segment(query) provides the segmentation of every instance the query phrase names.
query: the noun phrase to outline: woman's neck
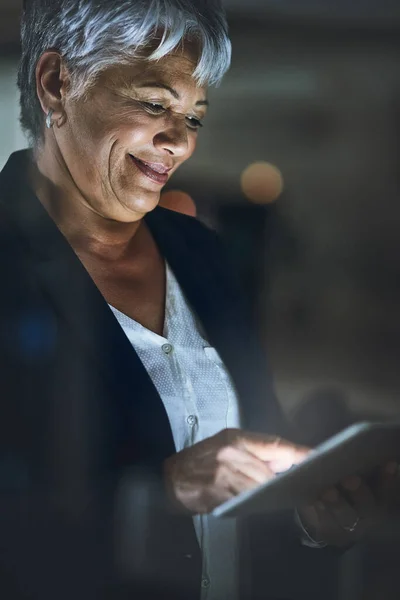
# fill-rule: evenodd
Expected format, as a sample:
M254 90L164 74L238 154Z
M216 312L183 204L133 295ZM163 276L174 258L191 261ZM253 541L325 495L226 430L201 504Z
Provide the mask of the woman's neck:
M78 254L82 252L100 256L106 256L110 260L122 258L135 247L135 238L141 238L137 234L143 223L142 219L127 223L108 219L95 211L86 201L72 180L62 160L54 153L35 152L35 160L31 164L29 175L30 182L38 198L65 237Z

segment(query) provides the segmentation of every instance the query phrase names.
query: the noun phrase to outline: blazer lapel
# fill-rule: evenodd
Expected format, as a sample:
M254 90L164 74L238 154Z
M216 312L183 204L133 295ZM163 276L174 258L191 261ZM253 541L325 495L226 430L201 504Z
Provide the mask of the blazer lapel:
M142 363L91 278L70 246L21 176L25 169L18 162L25 162L27 157L19 155L19 161L13 156L1 175L1 188L6 191L5 203L27 249L40 286L52 304L60 320L73 331L77 344L83 345L93 362L93 366L107 382L112 410L118 423L119 446L129 454L132 443L142 459L149 464L157 464L175 451L171 430L166 412L156 389Z
M239 296L233 285L227 284L228 279L223 262L219 254L212 236L203 235L201 246L197 248L194 240L187 241L190 236L176 225L176 221L170 217L167 209L158 208L146 216L146 220L163 255L170 265L189 303L203 325L210 343L216 347L234 382L241 402L242 421L245 428L268 433L276 433L281 431L283 426L279 415L279 411L266 370L262 348L258 343L246 318L246 311L241 304Z
M24 152L13 156L1 175L1 186L6 192L8 208L12 210L16 223L33 250L37 260L35 265L41 284L59 313L72 327L76 336L97 362L97 366L112 385L113 399L124 418L123 436L128 437L132 421L136 426L136 437L151 460L158 460L174 452L173 439L167 415L156 389L138 357L88 274L75 254L23 178L27 158ZM243 424L246 428L279 434L283 428L281 414L269 380L265 373L264 354L254 335L233 286L225 285L227 277L223 275L225 267L215 248L206 246L212 236L203 235L199 247L189 239L187 222L177 225L173 215L167 209L157 208L146 216L146 221L163 255L170 265L190 304L205 329L210 343L216 347L228 369L236 386L241 402Z
M118 444L128 463L133 446L135 455L139 454L143 463L157 464L175 451L169 421L162 402L156 389L138 356L98 290L77 258L63 255L62 259L36 263L36 269L41 285L52 300L57 311L72 327L78 343L82 343L93 360L93 365L105 379L109 387L109 395L112 411L117 414L116 420L120 437Z

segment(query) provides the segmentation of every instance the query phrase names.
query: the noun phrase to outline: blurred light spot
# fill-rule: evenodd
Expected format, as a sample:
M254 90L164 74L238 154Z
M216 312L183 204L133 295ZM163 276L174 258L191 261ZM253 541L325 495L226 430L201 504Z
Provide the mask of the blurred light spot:
M189 194L180 190L172 190L162 194L159 205L162 207L194 217L196 216L197 212L196 206L194 201Z
M279 197L283 190L284 185L282 173L276 166L266 162L257 162L248 166L243 172L241 176L241 184L242 190L247 199L257 204L265 204L274 202Z
M53 319L48 315L42 312L26 314L20 319L18 326L18 334L19 352L27 358L39 359L49 355L54 348L56 340L56 326Z

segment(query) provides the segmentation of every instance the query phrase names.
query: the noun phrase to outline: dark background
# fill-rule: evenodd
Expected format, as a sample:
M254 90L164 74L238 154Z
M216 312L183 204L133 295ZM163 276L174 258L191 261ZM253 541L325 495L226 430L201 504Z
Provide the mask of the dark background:
M197 202L200 218L221 230L244 278L246 288L253 301L262 335L269 352L278 393L284 407L291 412L311 395L313 402L344 403L359 414L395 415L398 411L400 328L400 247L399 166L400 92L399 69L400 39L400 3L378 0L339 1L325 0L226 0L234 49L232 68L220 88L210 92L211 107L201 134L197 155L177 174L172 186L189 192ZM25 144L18 128L18 101L15 85L15 73L18 56L18 35L19 3L14 0L0 0L0 167L12 150ZM245 167L256 160L267 160L279 166L285 178L285 192L274 206L258 208L247 203L240 191L240 175Z
M219 89L210 91L211 106L195 157L178 172L172 186L189 192L196 201L200 218L220 230L254 307L263 340L267 346L278 395L285 409L297 420L315 443L358 417L393 417L400 413L399 389L400 325L400 90L399 69L400 47L400 2L377 0L226 0L234 49L232 69ZM12 151L26 145L18 126L18 98L15 82L19 50L19 1L0 0L0 168ZM398 579L397 551L382 553L380 547L370 559L372 567L349 552L344 560L340 585L340 600L389 600L400 597L400 592L393 582ZM240 176L246 165L259 160L271 161L282 170L286 189L276 204L259 208L247 202L240 191ZM364 578L376 568L381 575ZM363 563L363 578L356 568Z

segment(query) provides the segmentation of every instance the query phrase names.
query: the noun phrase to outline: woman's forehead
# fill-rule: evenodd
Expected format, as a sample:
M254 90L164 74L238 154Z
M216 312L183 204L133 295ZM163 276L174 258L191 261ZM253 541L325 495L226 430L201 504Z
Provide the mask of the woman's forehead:
M124 87L135 87L139 85L143 85L146 81L172 85L183 85L205 90L206 86L199 87L196 82L194 76L194 72L197 66L197 63L192 56L180 51L174 51L159 60L138 59L134 61L129 65L122 65L111 69L103 74L103 81L108 79L114 80L117 85Z

